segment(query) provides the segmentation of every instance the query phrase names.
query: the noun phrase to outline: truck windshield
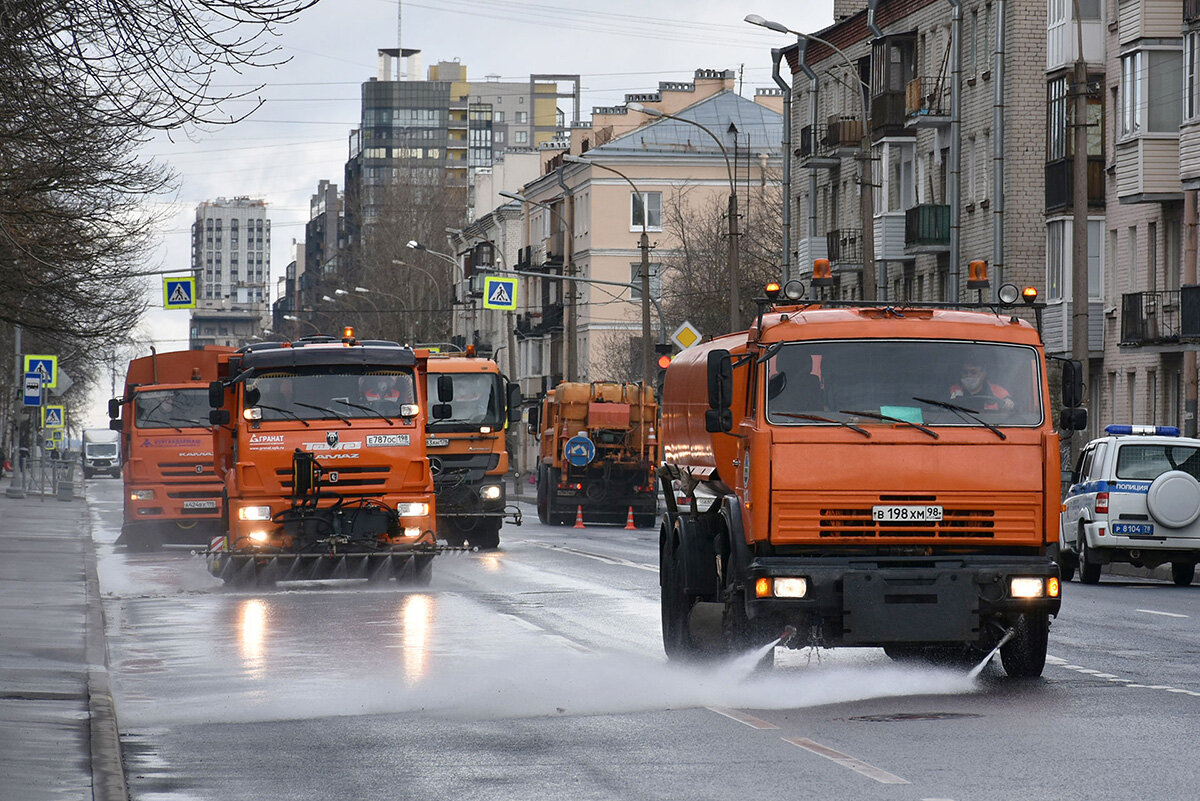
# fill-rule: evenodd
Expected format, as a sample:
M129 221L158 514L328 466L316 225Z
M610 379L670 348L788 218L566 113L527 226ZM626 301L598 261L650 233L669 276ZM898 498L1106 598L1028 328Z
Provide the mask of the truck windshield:
M135 423L138 428L160 428L175 429L193 427L209 428L209 403L207 386L197 388L162 390L146 390L137 394L135 402Z
M95 457L115 457L117 454L117 445L114 443L87 443L85 450L87 455Z
M1041 374L1037 352L1029 346L938 340L832 340L784 344L766 364L766 405L768 421L778 425L821 425L830 423L798 418L793 415L809 415L862 424L879 424L879 419L854 416L856 411L927 426L1037 426L1043 421Z
M328 419L399 417L401 405L417 403L412 372L388 367L375 369L341 365L302 368L285 372L272 371L254 376L246 381L246 406L260 406L263 420Z
M450 403L452 416L444 420L430 420L427 427L431 430L451 430L456 428L486 426L502 427L504 423L503 410L503 389L499 376L493 373L449 373L453 380L453 399ZM438 374L430 373L427 377L429 403L437 403L437 382Z

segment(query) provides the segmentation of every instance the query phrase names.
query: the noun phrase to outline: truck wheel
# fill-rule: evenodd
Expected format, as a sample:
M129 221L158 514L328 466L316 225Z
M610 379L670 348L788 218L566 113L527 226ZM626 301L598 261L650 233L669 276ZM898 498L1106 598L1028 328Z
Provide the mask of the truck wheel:
M1016 623L1014 636L1000 650L1001 661L1008 676L1015 679L1028 678L1036 678L1042 674L1045 663L1048 643L1049 615L1045 613L1038 614L1028 613L1020 616Z
M653 528L656 521L656 512L649 512L639 513L635 512L634 517L634 524L636 528Z
M1188 586L1193 582L1196 568L1196 564L1188 562L1171 562L1171 573L1174 584L1178 586Z
M743 593L735 589L732 600L726 605L724 621L726 640L734 656L758 650L771 640L772 635L752 623L748 617ZM771 648L754 665L754 671L771 671L775 666L775 649Z
M1074 576L1076 569L1076 559L1060 550L1054 559L1060 570L1060 577L1062 582L1069 582Z
M537 509L539 522L546 525L550 524L550 512L548 480L545 471L540 471L537 493Z
M1101 576L1101 564L1091 561L1090 550L1087 545L1085 536L1081 530L1078 541L1078 559L1079 579L1082 584L1098 584Z
M464 535L458 525L452 520L444 518L438 518L438 539L444 539L450 546L462 546L464 542Z
M499 534L502 522L499 518L487 518L479 521L473 530L464 539L473 546L484 550L497 548L499 544Z
M685 661L696 656L696 648L691 637L688 620L694 601L684 593L684 578L680 554L671 542L674 532L665 535L660 550L661 619L664 650L670 660Z

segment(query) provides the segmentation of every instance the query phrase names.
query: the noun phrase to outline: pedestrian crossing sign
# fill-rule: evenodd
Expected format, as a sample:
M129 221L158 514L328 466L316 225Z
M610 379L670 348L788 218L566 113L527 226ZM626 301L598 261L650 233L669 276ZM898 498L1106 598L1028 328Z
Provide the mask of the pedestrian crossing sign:
M60 405L47 405L42 408L42 427L46 429L64 428L65 412L64 407Z
M493 276L487 276L484 280L484 308L490 309L517 310L517 278L513 278Z
M165 277L163 281L163 309L187 309L196 307L196 279L193 275L188 277Z
M53 389L57 387L58 372L57 367L57 355L24 355L24 373L38 373L41 378L41 385L43 389Z

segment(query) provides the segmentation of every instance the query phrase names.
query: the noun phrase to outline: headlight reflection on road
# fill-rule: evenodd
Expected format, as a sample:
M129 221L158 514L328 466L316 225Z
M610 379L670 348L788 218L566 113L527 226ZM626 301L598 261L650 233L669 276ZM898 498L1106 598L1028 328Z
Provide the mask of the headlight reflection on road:
M241 605L239 617L239 653L244 662L247 674L253 679L261 679L265 677L265 661L264 656L269 608L266 602L261 599L247 599Z
M501 561L499 557L495 555L490 554L482 556L477 560L486 572L498 572L501 568Z
M433 617L434 605L432 597L421 594L411 594L405 599L401 608L402 641L405 681L408 686L414 686L428 673L428 639Z

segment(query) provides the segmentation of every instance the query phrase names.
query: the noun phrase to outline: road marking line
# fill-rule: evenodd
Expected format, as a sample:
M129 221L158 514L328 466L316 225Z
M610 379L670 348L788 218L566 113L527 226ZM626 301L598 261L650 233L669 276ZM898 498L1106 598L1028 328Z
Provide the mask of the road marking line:
M711 707L710 705L707 709L748 726L752 728L761 730L768 729L779 729L776 725L760 719L735 709L720 707Z
M881 783L892 784L910 784L907 780L857 759L803 737L784 737L784 741L823 757Z
M639 563L617 557L613 557L592 553L569 547L530 541L528 544L545 549L568 553L575 555L618 566L628 567L655 573L659 572L658 566Z
M567 646L583 653L591 654L593 651L585 646L561 635L555 634L547 634L548 638L559 642Z
M1148 614L1157 615L1175 618L1188 618L1189 615L1148 609L1137 609L1136 611Z
M533 623L518 616L506 613L498 613L498 616L508 619L520 626L531 631L544 632L545 629Z

